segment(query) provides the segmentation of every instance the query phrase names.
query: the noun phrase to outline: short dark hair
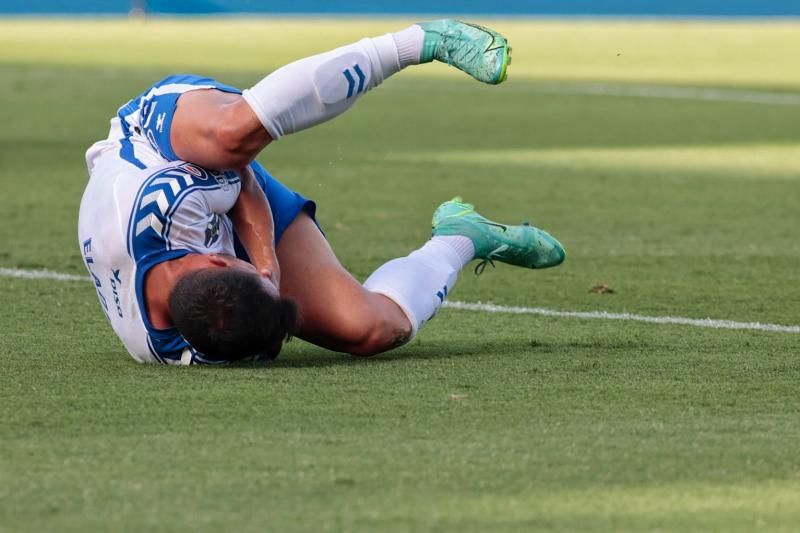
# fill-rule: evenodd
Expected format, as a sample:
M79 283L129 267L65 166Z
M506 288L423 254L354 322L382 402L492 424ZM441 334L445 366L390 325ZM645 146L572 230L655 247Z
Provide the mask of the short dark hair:
M169 297L169 309L174 324L185 339L208 359L231 361L254 356L260 356L274 359L280 351L282 343L293 336L297 327L297 309L293 301L286 298L275 298L268 293L257 274L229 268L208 268L193 271L183 276L176 284Z

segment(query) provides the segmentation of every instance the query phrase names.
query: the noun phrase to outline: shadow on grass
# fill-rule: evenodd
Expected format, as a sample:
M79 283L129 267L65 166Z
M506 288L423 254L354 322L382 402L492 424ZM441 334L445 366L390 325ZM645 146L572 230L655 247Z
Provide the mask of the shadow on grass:
M360 357L347 354L334 352L305 343L300 348L293 346L291 352L271 361L249 361L236 364L228 368L242 368L246 369L343 367L361 365L376 365L408 360L426 360L488 356L497 357L509 354L524 354L549 357L567 355L571 357L600 356L621 351L636 350L645 347L640 340L622 341L618 339L597 339L581 342L570 341L562 342L544 342L526 339L509 339L500 341L472 342L440 341L417 342L409 346L371 357Z
M362 357L334 352L308 344L303 345L301 349L293 349L291 354L282 355L272 361L248 361L235 364L230 367L235 369L274 368L310 368L344 366L369 365L392 363L402 360L424 360L476 356L513 351L517 352L531 348L529 343L505 342L466 343L452 342L427 342L423 343L416 343L410 346L387 352L371 357Z

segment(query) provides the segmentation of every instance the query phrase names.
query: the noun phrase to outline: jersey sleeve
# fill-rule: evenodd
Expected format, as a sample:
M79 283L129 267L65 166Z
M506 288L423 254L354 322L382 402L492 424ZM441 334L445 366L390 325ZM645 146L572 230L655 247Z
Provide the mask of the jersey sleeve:
M128 252L138 264L142 261L160 260L164 255L180 250L204 253L217 251L212 245L218 241L212 236L205 235L208 225L218 220L222 223L228 220L225 215L233 206L237 200L241 185L238 175L232 172L217 172L203 169L187 163L162 167L146 179L139 189L128 226ZM229 230L228 226L221 226L219 230Z
M242 93L238 89L221 83L210 78L206 78L193 75L176 75L164 79L142 94L138 103L139 112L138 116L139 128L151 146L167 161L175 161L179 160L173 149L170 138L173 120L178 100L182 94L194 90L213 89L236 94Z
M233 230L231 221L226 214L233 206L237 198L240 186L238 182L234 183L226 182L229 190L225 191L222 186L216 189L196 189L184 198L172 216L165 235L171 249L184 249L199 253L223 253L232 246Z

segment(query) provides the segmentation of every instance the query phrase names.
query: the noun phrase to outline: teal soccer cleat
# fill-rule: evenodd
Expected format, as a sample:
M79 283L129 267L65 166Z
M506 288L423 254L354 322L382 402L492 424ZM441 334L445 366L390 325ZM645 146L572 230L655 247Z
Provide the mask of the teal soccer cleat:
M437 60L460 69L479 81L490 84L499 84L507 78L507 68L511 61L511 50L506 39L498 33L488 28L451 19L417 23L425 32L423 47L420 62L424 63Z
M484 260L474 270L480 275L487 262L493 266L494 260L521 267L537 269L553 267L562 263L566 256L565 250L559 242L548 233L526 223L518 226L509 226L490 221L476 212L471 204L464 203L461 198L457 197L440 205L434 213L432 223L432 236L458 235L470 238L475 248L475 258Z

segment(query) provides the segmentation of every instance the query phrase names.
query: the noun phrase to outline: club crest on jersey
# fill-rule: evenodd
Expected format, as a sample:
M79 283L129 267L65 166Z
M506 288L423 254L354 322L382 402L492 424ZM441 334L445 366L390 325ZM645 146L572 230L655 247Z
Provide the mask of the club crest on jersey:
M218 215L214 214L212 218L207 225L205 231L205 238L204 243L207 248L216 242L219 238L219 231L220 219Z
M215 170L211 170L210 174L221 187L223 191L230 191L230 184L229 179L226 173L220 172Z
M187 163L181 166L181 168L185 170L191 174L197 177L202 177L203 175L203 171L193 165Z

